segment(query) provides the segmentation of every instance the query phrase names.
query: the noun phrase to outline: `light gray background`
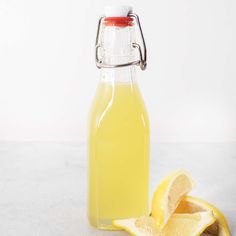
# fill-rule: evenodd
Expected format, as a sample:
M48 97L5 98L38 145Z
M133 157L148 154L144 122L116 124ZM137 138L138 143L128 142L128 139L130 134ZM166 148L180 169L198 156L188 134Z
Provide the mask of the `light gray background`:
M109 4L131 4L140 16L148 48L148 66L147 71L138 73L140 87L148 109L152 127L152 142L229 142L236 141L236 71L235 67L236 59L235 39L236 19L236 2L232 0L205 0L191 1L187 0L151 1L115 1L43 0L39 1L23 0L0 0L0 140L29 141L86 141L86 125L88 112L99 78L99 72L94 65L94 42L98 16L102 14L104 5Z
M87 218L87 195L86 191L87 185L87 171L86 150L85 145L69 143L54 143L48 142L40 143L36 142L30 143L19 143L9 142L0 144L0 236L129 236L125 233L120 231L114 232L97 230L89 226ZM164 144L152 145L151 151L150 186L150 198L161 179L169 173L178 169L185 169L189 171L196 184L191 195L200 197L210 202L218 207L226 216L230 226L232 236L236 236L236 209L235 205L236 195L235 187L236 183L236 153L235 144L185 144L168 143Z

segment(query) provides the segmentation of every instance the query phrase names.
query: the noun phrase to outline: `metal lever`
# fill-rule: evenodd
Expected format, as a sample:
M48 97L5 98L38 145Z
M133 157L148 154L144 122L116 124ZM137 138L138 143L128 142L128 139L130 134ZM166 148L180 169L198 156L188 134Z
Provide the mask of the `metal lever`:
M95 57L96 65L99 69L102 68L112 68L123 67L127 66L136 65L140 66L141 70L145 70L147 65L147 51L145 42L141 26L138 15L133 13L129 13L128 16L131 17L135 18L136 21L141 35L143 49L143 53L141 47L138 43L133 43L132 45L133 47L138 49L139 53L139 60L134 61L125 63L123 64L107 64L103 63L101 59L99 59L98 54L99 48L101 48L101 45L99 44L100 34L101 23L105 17L104 16L100 17L98 24L97 32L96 36L95 49Z

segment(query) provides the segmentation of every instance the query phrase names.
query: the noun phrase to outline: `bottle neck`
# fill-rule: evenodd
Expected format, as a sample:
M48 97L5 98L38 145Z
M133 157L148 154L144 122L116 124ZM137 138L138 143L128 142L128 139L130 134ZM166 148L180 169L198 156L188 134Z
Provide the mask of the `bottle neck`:
M135 38L134 26L118 27L120 26L108 26L104 25L103 27L101 40L102 48L102 59L105 64L113 65L122 64L129 62L134 60L135 52L133 45ZM125 66L127 67L105 68L101 68L101 78L102 82L123 83L133 83L135 79L135 70L136 70L135 66Z
M102 68L101 70L101 74L100 76L101 82L108 83L123 83L127 84L136 83L136 70L135 66L127 66L129 67L111 68Z

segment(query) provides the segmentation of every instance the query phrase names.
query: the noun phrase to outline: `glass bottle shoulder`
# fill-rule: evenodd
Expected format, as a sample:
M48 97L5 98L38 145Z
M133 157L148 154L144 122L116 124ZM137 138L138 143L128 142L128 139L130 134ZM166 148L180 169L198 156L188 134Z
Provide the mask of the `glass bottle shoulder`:
M112 83L104 82L100 82L97 88L96 94L91 108L90 115L90 125L95 125L98 127L101 122L109 121L110 122L125 122L139 123L144 126L149 126L148 116L144 102L137 83L135 82L126 83L118 82Z

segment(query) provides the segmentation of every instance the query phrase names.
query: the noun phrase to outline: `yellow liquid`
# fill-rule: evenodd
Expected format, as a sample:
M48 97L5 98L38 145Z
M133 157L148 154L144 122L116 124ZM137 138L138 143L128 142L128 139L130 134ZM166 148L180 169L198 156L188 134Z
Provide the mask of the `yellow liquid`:
M88 152L89 150L89 185L88 208L88 216L91 224L97 228L113 229L112 225L112 220L139 216L148 214L148 189L149 167L149 124L146 110L137 85L132 83L117 83L113 84L101 82L99 85L90 115Z

